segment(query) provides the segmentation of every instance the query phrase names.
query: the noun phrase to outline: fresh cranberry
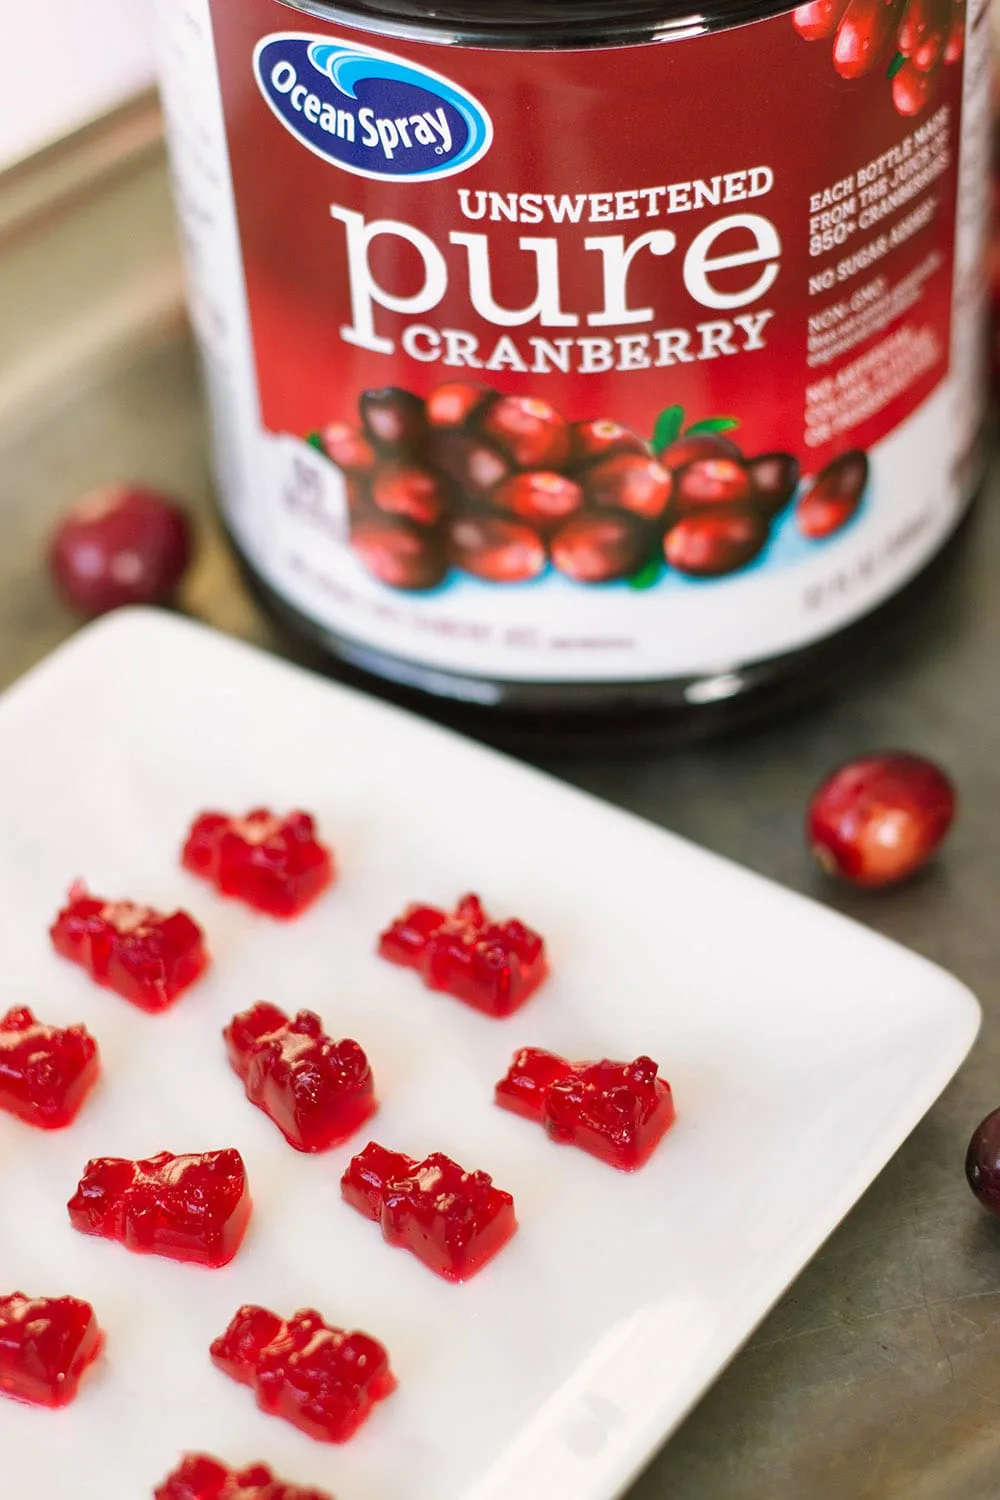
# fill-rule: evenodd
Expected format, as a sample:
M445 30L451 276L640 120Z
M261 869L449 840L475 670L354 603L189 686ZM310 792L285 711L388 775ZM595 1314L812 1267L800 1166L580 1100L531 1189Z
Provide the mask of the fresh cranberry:
M70 1296L31 1298L19 1292L0 1297L0 1395L56 1409L68 1405L76 1396L82 1376L100 1355L104 1340L91 1304Z
M205 1454L186 1454L178 1466L154 1492L153 1500L333 1500L327 1492L286 1483L276 1477L267 1464L255 1463L236 1470Z
M209 962L202 931L188 914L180 910L169 915L126 901L111 902L90 895L80 883L70 889L68 904L59 912L49 934L57 953L85 969L96 983L115 992L147 1013L163 1011L202 974Z
M457 381L443 384L431 392L426 401L426 417L432 427L448 429L462 427L496 394L490 387L475 382Z
M332 421L322 428L320 435L324 450L331 461L348 474L368 474L375 468L376 454L371 444L359 430L344 421Z
M673 480L669 470L656 460L635 455L623 454L599 461L585 471L583 478L588 503L598 508L611 507L630 511L646 520L655 521L664 514L673 490Z
M597 460L622 454L632 454L649 458L649 447L635 432L612 420L599 419L574 423L570 428L570 446L569 463L572 468L581 467Z
M740 461L742 457L741 451L733 441L718 433L701 433L678 438L659 455L659 462L672 471L677 471L697 462L714 459L726 459Z
M274 1005L262 1002L235 1016L224 1032L230 1064L244 1084L248 1099L272 1119L290 1145L301 1152L322 1152L350 1137L377 1109L372 1071L364 1050L352 1039L335 1041L325 1033L319 1016L303 1009L292 1019Z
M528 469L559 469L569 457L570 445L569 428L563 417L546 401L534 397L502 396L487 409L479 424L481 429L516 466Z
M759 554L768 537L768 527L765 517L745 507L719 506L705 507L700 513L685 516L668 530L664 542L664 554L668 564L681 573L697 577L714 577L734 572L745 566Z
M904 0L849 0L836 32L833 49L834 68L843 79L852 80L865 75L880 62L897 27Z
M950 25L951 0L908 0L897 35L896 44L899 52L920 72L928 72L936 66L943 56Z
M515 918L499 924L487 915L477 895L462 896L453 912L419 904L413 904L380 935L379 954L390 962L417 970L429 988L447 993L494 1017L508 1016L521 1007L543 981L548 973L544 942L540 935Z
M809 803L806 834L815 856L825 871L861 887L881 887L906 879L925 864L935 853L953 822L956 800L953 786L943 772L931 762L906 752L872 755L845 764L824 781Z
M340 1183L344 1200L368 1218L380 1223L386 1242L407 1249L443 1279L456 1282L468 1280L503 1248L517 1229L512 1195L494 1187L491 1176L481 1171L468 1172L440 1152L419 1160L371 1142L349 1165Z
M401 450L410 453L419 451L426 437L427 430L425 402L411 392L396 386L364 391L360 399L359 409L365 431L378 448L392 452Z
M908 117L916 115L927 105L936 86L936 81L933 74L921 71L912 60L906 60L894 76L892 82L892 95L894 106L899 114Z
M444 553L439 540L426 529L402 518L364 519L352 528L352 543L363 565L381 582L394 589L416 591L434 588L444 579L447 569Z
M165 1151L143 1161L109 1157L90 1160L68 1207L70 1222L79 1231L121 1242L129 1250L217 1268L228 1264L238 1252L250 1220L251 1204L244 1161L236 1149L177 1156Z
M542 1049L524 1048L516 1053L508 1073L496 1084L495 1099L499 1106L543 1124L551 1139L562 1143L573 1144L620 1170L632 1171L646 1163L676 1117L670 1085L659 1076L657 1064L644 1055L629 1063L609 1061L572 1063Z
M376 472L372 487L372 497L376 507L387 514L405 517L419 525L434 526L441 520L448 506L449 492L447 481L427 469L413 465L388 464Z
M751 478L741 461L716 457L696 461L675 473L673 506L675 513L682 514L707 506L722 504L739 504L750 496L752 485Z
M539 526L547 526L560 521L579 509L583 503L583 491L577 482L558 473L546 471L533 471L512 476L494 491L492 498L495 505Z
M211 882L221 894L239 899L255 909L280 918L290 919L300 914L328 888L335 874L331 850L317 840L314 818L301 810L279 817L266 808L256 808L240 818L216 811L203 813L193 823L182 852L182 865L194 874Z
M632 513L621 510L586 511L573 517L553 534L550 544L553 564L562 573L580 583L597 584L631 577L649 560L656 544L656 535L651 526Z
M536 577L544 570L547 560L545 548L537 532L528 524L499 518L470 516L453 520L449 532L451 557L454 563L465 572L489 582L510 583L526 581Z
M385 1348L373 1338L361 1332L348 1333L325 1323L318 1311L301 1309L288 1322L261 1306L246 1304L238 1310L224 1333L212 1343L210 1353L216 1366L238 1382L251 1387L261 1410L281 1417L318 1441L345 1443L367 1419L376 1404L390 1395L396 1386Z
M796 523L802 534L812 540L823 539L837 532L853 518L860 504L868 480L869 466L867 455L862 450L851 450L837 457L824 467L800 497L796 509Z
M751 481L753 506L771 519L786 507L793 497L799 483L800 467L798 460L792 455L784 452L774 452L746 460L746 470Z
M97 1044L83 1026L56 1028L39 1023L28 1007L12 1008L0 1021L0 1108L29 1124L44 1129L61 1129L72 1123L98 1078L100 1069Z
M966 1177L973 1192L983 1206L1000 1217L1000 1109L996 1109L984 1118L973 1133L969 1143L965 1164Z
M792 13L792 24L801 37L809 41L825 39L833 35L846 8L847 0L808 0L808 3L801 4Z
M56 584L67 603L89 618L123 606L166 602L173 596L190 561L192 546L190 524L184 511L173 500L151 489L132 485L115 485L93 492L74 504L55 531L49 561Z
M441 432L435 436L429 452L434 464L454 483L465 498L477 501L487 500L496 487L511 474L511 464L496 448L479 438L458 432Z

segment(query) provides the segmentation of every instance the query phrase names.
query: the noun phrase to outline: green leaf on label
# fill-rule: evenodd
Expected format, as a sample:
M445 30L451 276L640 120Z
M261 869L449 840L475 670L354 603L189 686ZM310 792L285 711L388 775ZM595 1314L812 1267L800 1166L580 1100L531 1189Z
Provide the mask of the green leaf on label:
M889 80L893 79L899 71L906 60L904 54L897 52L892 59L889 64L886 75Z
M660 455L680 434L684 419L684 410L679 404L665 408L659 415L655 424L653 437L651 446L654 454Z
M663 561L655 557L646 564L627 580L629 587L635 590L642 590L654 586L659 580L664 569Z
M740 426L739 419L731 417L715 417L701 420L690 425L683 435L690 436L704 434L719 434L734 430Z
M305 442L312 447L325 457L327 456L321 435L317 430L306 435Z

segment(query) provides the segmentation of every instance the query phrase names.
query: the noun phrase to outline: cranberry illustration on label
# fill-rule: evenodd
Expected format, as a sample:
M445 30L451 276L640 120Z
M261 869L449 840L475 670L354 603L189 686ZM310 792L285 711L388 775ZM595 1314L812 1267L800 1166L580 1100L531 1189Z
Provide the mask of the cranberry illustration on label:
M126 901L109 901L92 895L79 882L71 888L67 905L60 911L49 933L57 953L85 969L96 983L115 992L139 1008L149 1012L161 1012L200 977L209 962L202 931L187 913L179 910L169 915Z
M619 510L594 510L575 516L553 533L550 545L552 561L556 569L578 583L597 584L632 578L651 558L658 542L657 532L634 514Z
M154 1500L334 1500L328 1492L292 1484L279 1479L265 1463L254 1463L236 1470L206 1454L187 1454L154 1492Z
M0 1108L28 1124L47 1130L64 1128L72 1123L98 1078L100 1067L97 1044L82 1025L61 1028L48 1026L38 1021L29 1007L11 1008L0 1021Z
M377 1403L387 1398L396 1387L386 1350L377 1340L362 1332L347 1332L326 1323L317 1311L303 1308L286 1321L264 1307L248 1304L238 1309L225 1332L212 1343L210 1351L214 1364L233 1379L250 1387L262 1411L281 1417L319 1442L346 1443L367 1419Z
M275 1006L262 1002L235 1016L224 1032L230 1064L243 1082L248 1099L272 1119L292 1147L303 1152L320 1152L350 1137L376 1110L373 1073L363 1049L351 1038L336 1042L325 1033L318 1015L303 1009L292 1019Z
M564 1058L541 1049L527 1047L517 1052L505 1077L496 1084L495 1097L499 1106L542 1124L553 1140L579 1147L614 1167L631 1172L646 1162L676 1118L670 1085L659 1076L657 1064L645 1055L630 1063L608 1061L571 1063Z
M664 542L664 552L667 563L679 572L690 576L708 578L721 576L739 570L758 555L769 537L765 518L749 509L718 505L699 514L690 514L682 518L667 532Z
M183 867L212 883L221 894L241 900L255 909L283 919L300 915L331 883L334 877L333 853L317 839L314 817L299 810L280 817L265 808L257 808L240 817L214 811L201 814L192 825L182 852Z
M518 1228L511 1195L494 1187L491 1177L483 1171L468 1172L440 1152L420 1160L385 1148L373 1142L352 1160L341 1181L343 1199L365 1216L380 1224L387 1243L407 1249L439 1276L454 1282L468 1280L501 1250Z
M18 1291L0 1298L0 1393L14 1399L51 1408L63 1408L75 1399L82 1377L101 1354L104 1339L91 1304L71 1296L31 1298Z
M821 540L842 529L855 515L860 505L868 482L869 466L867 456L859 451L852 451L839 456L828 464L804 490L796 505L796 524L803 535L811 540Z
M108 1157L89 1160L68 1208L71 1225L81 1232L118 1241L130 1250L217 1268L228 1264L238 1252L250 1220L251 1204L245 1166L238 1150L228 1149L180 1156L167 1152L142 1160Z
M453 912L414 903L379 937L379 955L400 966L416 969L429 989L443 991L473 1007L495 1017L509 1016L524 1004L544 980L548 971L543 938L516 918L500 923L489 918L476 894L462 896Z
M966 22L965 0L811 0L792 11L792 25L805 41L827 41L832 35L832 65L843 79L853 81L881 67L890 85L892 101L900 116L918 115L934 96L939 68L955 64L963 54Z
M449 531L449 550L452 561L464 572L490 582L501 583L524 582L539 576L545 568L547 557L545 548L537 532L526 524L489 516L470 517L453 521Z

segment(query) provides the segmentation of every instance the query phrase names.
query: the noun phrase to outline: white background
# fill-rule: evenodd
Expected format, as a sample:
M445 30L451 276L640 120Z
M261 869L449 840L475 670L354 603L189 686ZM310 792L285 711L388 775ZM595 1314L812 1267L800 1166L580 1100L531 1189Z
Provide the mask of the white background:
M0 169L111 108L150 83L153 75L148 6L140 0L17 0L2 0L0 7Z

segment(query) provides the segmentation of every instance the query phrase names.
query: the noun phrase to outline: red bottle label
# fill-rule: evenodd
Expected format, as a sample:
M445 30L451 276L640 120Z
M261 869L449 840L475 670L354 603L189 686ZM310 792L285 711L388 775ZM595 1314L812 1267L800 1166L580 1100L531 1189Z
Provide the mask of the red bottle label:
M899 587L942 541L962 508L975 430L982 83L965 57L965 7L914 0L820 0L766 21L688 40L605 49L524 52L444 46L385 38L307 17L273 0L210 0L212 35L240 251L233 317L248 326L254 413L216 387L223 425L243 450L227 501L235 529L265 577L297 607L354 642L431 666L502 678L606 679L694 674L778 653L830 632ZM176 144L180 176L195 181ZM202 284L220 296L217 269Z

